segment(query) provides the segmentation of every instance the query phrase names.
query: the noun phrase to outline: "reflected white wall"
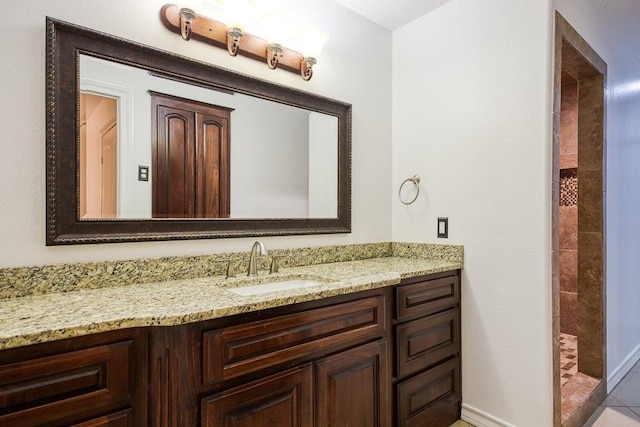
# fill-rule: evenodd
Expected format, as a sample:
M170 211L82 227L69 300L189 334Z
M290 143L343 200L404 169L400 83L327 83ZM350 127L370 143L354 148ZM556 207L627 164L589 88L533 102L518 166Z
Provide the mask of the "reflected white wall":
M309 113L309 179L308 183L309 189L309 217L316 218L337 218L337 198L338 180L337 173L328 173L328 171L337 171L338 149L337 144L330 144L329 141L336 141L338 137L338 125L336 117L315 113Z

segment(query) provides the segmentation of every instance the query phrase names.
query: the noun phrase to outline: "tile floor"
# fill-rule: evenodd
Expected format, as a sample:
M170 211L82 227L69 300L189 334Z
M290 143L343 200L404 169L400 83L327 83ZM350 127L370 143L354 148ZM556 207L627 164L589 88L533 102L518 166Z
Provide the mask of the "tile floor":
M561 400L561 421L563 424L581 407L601 381L586 375L578 371L578 360L577 337L569 334L561 333L560 336Z
M569 334L561 333L560 336L560 346L561 358L560 362L561 370L561 386L564 386L571 378L577 374L578 370L577 338L578 337Z
M586 423L584 427L640 427L640 361L632 369L614 389Z

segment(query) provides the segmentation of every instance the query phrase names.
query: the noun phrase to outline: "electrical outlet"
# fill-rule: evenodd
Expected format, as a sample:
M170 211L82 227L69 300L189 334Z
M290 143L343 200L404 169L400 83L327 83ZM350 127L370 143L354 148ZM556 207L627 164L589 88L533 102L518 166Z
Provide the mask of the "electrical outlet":
M438 217L437 224L437 237L440 238L448 238L448 218L444 217Z

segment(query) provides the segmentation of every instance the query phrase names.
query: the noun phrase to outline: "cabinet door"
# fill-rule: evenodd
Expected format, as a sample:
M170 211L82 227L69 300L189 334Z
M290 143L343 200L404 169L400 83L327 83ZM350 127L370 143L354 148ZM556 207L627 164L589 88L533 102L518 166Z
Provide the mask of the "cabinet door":
M202 400L202 419L201 426L206 427L302 427L311 426L313 417L313 403L312 372L311 365L307 364L245 385L240 386Z
M387 357L387 344L385 340L364 345L320 360L315 364L316 396L316 427L335 426L366 427L390 426L390 406Z
M455 358L412 377L397 385L397 397L398 403L397 410L399 427L421 427L425 426L436 427L444 427L449 426L457 420L460 414L460 402L461 396L460 385L460 358Z

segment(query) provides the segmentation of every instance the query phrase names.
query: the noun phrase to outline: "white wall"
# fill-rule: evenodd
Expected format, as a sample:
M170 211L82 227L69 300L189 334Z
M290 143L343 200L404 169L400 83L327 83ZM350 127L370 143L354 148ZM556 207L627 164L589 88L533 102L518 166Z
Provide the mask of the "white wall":
M498 0L453 0L393 33L393 188L392 192L393 240L464 244L465 254L462 287L462 350L463 418L476 425L552 426L551 229L551 122L552 19L551 0L526 1ZM397 193L402 181L415 173L421 177L421 195L412 206L401 205ZM449 239L436 239L436 217L449 217Z
M4 155L0 159L0 267L49 264L53 263L166 256L249 250L254 238L45 247L45 16L49 16L215 64L258 77L352 103L353 107L353 179L352 234L269 237L262 239L269 248L388 241L391 237L391 213L389 202L391 165L388 160L391 154L391 33L329 0L279 1L303 22L327 31L331 36L316 67L313 79L306 83L297 75L280 70L273 71L260 62L243 57L232 58L223 50L196 41L186 42L160 24L159 11L167 0L143 0L132 2L128 0L41 0L30 2L2 2L7 16L13 16L0 29L0 52L5 59L0 66L0 78L3 83L3 101L0 107L0 136Z
M640 356L640 318L637 314L640 303L640 264L638 258L640 247L640 189L637 184L640 180L640 65L624 48L624 44L630 42L616 37L612 26L607 23L590 1L566 0L555 0L556 8L589 44L607 63L606 126L606 239L607 365L608 389L612 389Z

